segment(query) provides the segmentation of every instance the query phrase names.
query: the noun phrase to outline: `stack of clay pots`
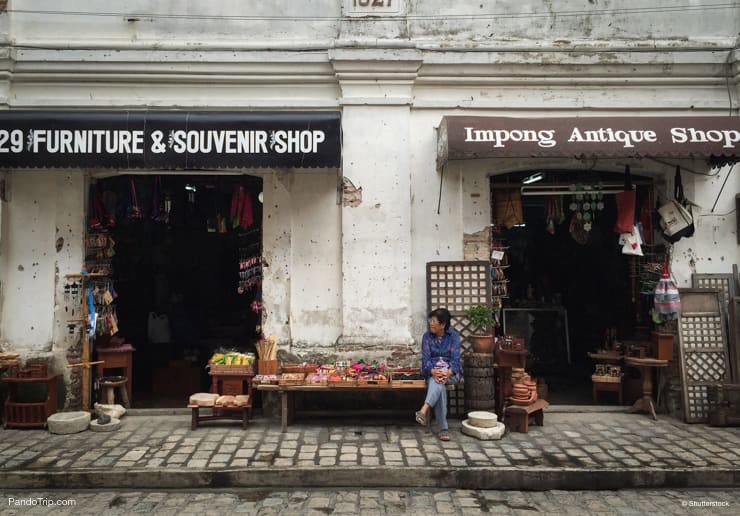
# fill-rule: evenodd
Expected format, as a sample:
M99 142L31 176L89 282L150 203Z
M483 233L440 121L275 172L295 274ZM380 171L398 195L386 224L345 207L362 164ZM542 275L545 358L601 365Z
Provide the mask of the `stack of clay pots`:
M529 375L522 369L520 370L512 370L512 384L513 382L512 393L509 399L510 399L511 403L518 405L528 405L537 400L537 383L531 379Z

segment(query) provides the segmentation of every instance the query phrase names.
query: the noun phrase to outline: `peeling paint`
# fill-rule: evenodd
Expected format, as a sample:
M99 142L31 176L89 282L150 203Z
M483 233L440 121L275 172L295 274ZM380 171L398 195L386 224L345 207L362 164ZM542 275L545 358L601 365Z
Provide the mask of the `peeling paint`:
M343 206L348 207L355 207L359 206L362 202L362 187L357 188L352 182L349 178L343 177L343 197L342 202Z

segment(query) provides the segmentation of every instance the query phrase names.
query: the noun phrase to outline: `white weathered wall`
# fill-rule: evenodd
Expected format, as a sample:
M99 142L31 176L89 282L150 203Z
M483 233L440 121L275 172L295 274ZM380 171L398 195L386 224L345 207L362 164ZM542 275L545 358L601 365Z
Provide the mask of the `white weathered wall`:
M682 180L686 196L701 207L692 209L695 222L695 235L691 238L684 238L675 244L672 267L672 272L679 287L691 287L691 273L732 273L732 264L740 264L740 246L737 239L737 221L738 214L735 210L735 196L740 190L740 174L736 165L732 167L723 167L712 177L682 173ZM728 173L730 175L720 195L720 189ZM716 200L718 205L711 212Z
M362 345L387 349L389 345L405 345L412 340L409 332L410 312L410 270L411 226L409 203L410 197L408 108L376 106L367 107L347 106L343 113L344 151L344 174L362 191L363 201L358 207L342 207L343 261L343 327L342 344L352 347Z
M291 203L280 208L291 210L292 239L290 244L291 262L291 278L290 315L293 350L299 354L308 352L333 352L333 348L342 331L342 267L340 206L337 202L337 170L295 170L291 191Z
M299 44L326 49L336 38L346 44L360 42L371 46L393 41L400 46L410 40L434 47L448 47L454 43L475 46L501 45L540 48L548 46L565 47L579 43L595 43L643 45L646 40L685 45L689 41L709 42L737 36L736 7L725 1L724 8L705 8L719 3L712 0L694 0L688 3L689 9L677 9L676 1L662 0L648 3L638 0L560 0L554 3L535 0L498 0L494 3L475 0L406 0L407 16L396 21L377 17L358 19L342 18L341 2L336 0L289 0L266 2L259 0L222 0L218 2L188 2L181 0L121 0L102 2L95 0L66 0L61 8L58 0L8 0L13 36L20 42L43 39L46 43L84 46L83 41L117 42L126 45L191 45L201 48L216 46L259 46L268 41L284 47ZM71 14L37 14L33 12L60 10Z
M5 297L2 309L2 338L4 347L22 352L23 358L46 357L53 361L58 372L69 372L63 367L66 350L74 343L67 336L67 318L73 318L72 312L65 312L63 293L64 274L79 272L83 259L85 175L78 171L30 171L25 170L8 173L10 201L4 205L3 223L5 247L2 273ZM62 239L60 252L55 251L58 238Z

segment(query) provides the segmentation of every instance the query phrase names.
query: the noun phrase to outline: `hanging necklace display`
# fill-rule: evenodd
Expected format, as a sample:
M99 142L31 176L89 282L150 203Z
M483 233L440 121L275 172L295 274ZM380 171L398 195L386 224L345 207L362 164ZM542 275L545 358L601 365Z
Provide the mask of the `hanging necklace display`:
M590 232L594 221L598 212L604 210L603 193L599 188L595 189L590 185L579 184L571 185L570 189L574 194L574 199L569 205L570 211L574 212L575 216L578 221L582 221L583 231Z

